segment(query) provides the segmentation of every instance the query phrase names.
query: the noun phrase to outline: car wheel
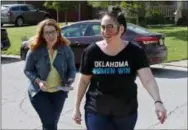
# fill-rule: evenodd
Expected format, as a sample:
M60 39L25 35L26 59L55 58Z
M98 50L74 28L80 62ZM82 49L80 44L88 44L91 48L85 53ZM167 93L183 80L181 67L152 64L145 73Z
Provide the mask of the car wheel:
M26 53L23 51L22 50L20 56L21 60L25 60L26 58Z
M18 17L15 22L16 26L23 26L24 22L24 19L22 17Z
M3 26L3 23L1 23L1 26Z

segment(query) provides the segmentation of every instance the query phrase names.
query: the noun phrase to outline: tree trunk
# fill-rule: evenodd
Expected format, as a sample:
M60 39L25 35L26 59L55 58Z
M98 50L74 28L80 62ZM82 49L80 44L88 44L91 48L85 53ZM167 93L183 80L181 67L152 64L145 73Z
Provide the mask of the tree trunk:
M136 19L136 24L139 25L139 16L137 14Z
M79 2L78 7L78 19L80 22L81 18L81 4Z
M59 11L60 10L56 9L57 15L57 22L59 22Z
M68 24L67 15L67 11L65 11L65 18L66 26Z
M139 11L137 7L136 12L136 24L139 25Z

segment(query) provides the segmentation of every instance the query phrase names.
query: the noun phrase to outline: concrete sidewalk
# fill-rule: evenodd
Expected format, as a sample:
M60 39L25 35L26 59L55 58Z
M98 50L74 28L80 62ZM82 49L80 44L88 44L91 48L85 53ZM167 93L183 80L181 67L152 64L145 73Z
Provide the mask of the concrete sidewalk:
M179 67L188 68L188 60L183 60L179 61L171 62L167 63L163 63L162 65L169 66L174 66Z

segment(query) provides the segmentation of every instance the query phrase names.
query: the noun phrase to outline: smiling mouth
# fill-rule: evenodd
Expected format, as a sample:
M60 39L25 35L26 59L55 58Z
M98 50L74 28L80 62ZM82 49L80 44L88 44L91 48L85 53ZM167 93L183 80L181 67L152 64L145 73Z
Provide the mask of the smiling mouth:
M55 40L53 39L49 39L50 42L51 40L51 42Z
M112 37L113 36L103 36L108 39Z

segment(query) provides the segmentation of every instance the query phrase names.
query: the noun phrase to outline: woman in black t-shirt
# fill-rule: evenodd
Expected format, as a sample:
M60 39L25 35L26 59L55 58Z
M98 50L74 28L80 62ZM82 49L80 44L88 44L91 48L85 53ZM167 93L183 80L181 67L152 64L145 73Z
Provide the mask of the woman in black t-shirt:
M75 108L73 114L73 119L77 124L81 124L80 104L85 93L86 93L85 118L86 126L88 130L133 130L135 126L137 119L137 110L138 106L137 99L137 86L135 82L137 73L143 85L149 93L155 102L155 108L157 116L161 123L164 123L166 116L166 110L164 107L159 94L158 86L152 74L145 54L142 48L127 41L123 41L121 38L121 35L126 32L126 20L119 7L113 7L104 14L101 21L101 33L104 39L105 40L92 44L84 50L82 57L81 65L80 69L81 75L78 87L76 98Z

